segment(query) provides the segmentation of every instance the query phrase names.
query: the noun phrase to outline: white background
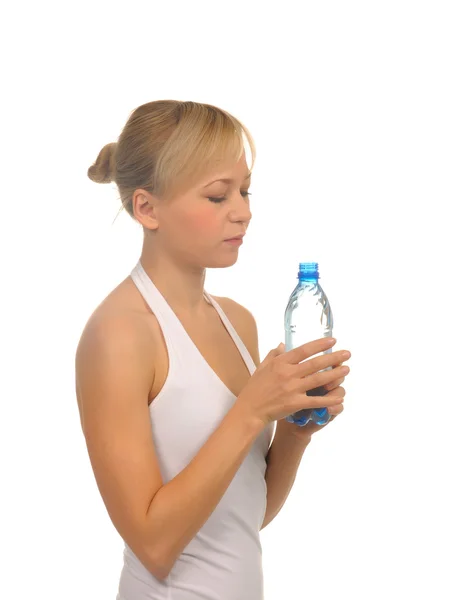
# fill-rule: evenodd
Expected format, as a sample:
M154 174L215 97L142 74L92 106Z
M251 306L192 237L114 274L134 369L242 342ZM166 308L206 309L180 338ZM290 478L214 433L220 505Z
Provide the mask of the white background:
M454 586L449 572L453 563L452 423L454 395L452 389L452 216L454 139L454 48L452 3L439 1L241 2L195 2L21 3L2 9L1 179L3 202L1 225L2 294L1 455L2 461L1 596L10 600L40 597L50 600L114 600L121 568L123 544L108 517L93 477L79 421L74 385L74 354L82 328L92 311L135 265L142 246L142 230L125 212L113 223L120 205L115 185L95 185L85 174L104 144L116 140L130 112L142 103L159 99L192 100L220 105L244 122L255 138L258 154L250 191L253 218L237 263L229 269L207 271L206 290L234 298L252 311L258 323L262 358L283 339L283 313L301 261L319 261L320 281L332 305L337 346L352 351L344 413L315 436L302 461L293 490L280 514L262 533L266 600L454 598Z

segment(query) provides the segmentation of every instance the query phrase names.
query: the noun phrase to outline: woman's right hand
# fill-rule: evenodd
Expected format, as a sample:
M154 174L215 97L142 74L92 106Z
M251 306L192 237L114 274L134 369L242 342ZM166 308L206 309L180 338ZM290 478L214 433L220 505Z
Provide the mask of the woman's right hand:
M307 360L310 357L326 351L335 345L335 341L329 341L330 338L323 338L303 344L289 351L281 351L279 347L272 350L259 365L237 398L236 405L242 408L254 418L259 419L264 426L304 409L328 407L340 404L344 398L329 396L307 396L306 392L315 388L329 384L343 377L349 372L349 368L341 365L352 356L348 351L339 351L326 354Z

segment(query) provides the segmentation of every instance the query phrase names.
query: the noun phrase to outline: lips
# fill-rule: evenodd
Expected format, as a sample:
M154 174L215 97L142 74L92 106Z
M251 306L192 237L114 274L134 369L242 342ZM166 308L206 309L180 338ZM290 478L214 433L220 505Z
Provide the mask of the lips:
M231 238L229 238L224 241L237 240L241 240L244 236L246 234L242 234Z

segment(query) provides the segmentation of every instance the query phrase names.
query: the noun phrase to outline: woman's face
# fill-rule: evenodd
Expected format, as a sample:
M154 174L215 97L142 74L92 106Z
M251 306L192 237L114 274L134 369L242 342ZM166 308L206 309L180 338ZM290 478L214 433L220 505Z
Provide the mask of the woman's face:
M249 170L244 155L234 167L221 169L209 175L185 192L168 202L164 201L156 206L156 217L157 225L155 240L159 245L160 251L164 250L180 261L202 268L228 267L236 262L240 246L224 241L245 233L252 215L249 206L249 199L247 194L250 184ZM230 181L219 181L226 178Z

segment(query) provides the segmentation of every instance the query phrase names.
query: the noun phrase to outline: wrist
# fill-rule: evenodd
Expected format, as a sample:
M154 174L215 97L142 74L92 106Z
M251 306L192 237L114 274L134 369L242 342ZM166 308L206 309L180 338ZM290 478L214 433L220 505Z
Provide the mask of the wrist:
M251 431L253 435L257 436L265 429L266 425L263 420L258 417L251 412L247 407L237 402L236 402L231 409L231 412L235 419L236 419Z
M308 445L311 441L312 435L307 428L307 426L298 426L297 424L288 422L285 418L278 420L276 428L276 436L279 432L287 438L293 439L295 443L301 445Z

